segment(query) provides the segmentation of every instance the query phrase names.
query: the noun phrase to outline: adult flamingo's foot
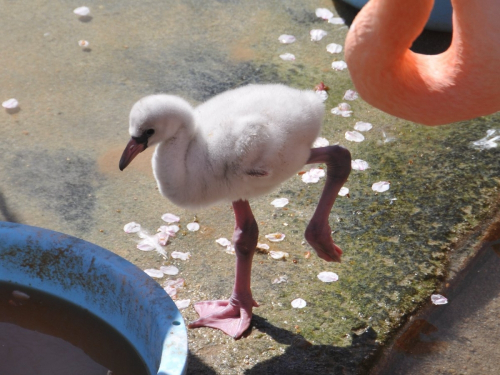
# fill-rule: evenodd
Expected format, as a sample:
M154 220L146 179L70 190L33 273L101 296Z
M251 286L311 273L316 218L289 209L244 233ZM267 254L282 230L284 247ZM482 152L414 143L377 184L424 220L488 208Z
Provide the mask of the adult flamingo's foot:
M200 318L187 326L190 328L208 327L218 329L235 339L239 339L250 326L252 314L252 307L258 307L259 305L252 298L252 304L250 305L246 304L245 306L236 304L228 300L203 301L195 304L194 307Z

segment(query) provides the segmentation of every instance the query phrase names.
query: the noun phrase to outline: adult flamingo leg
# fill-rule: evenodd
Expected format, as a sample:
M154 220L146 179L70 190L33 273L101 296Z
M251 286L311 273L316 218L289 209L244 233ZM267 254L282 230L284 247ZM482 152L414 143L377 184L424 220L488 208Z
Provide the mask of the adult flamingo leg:
M331 229L328 222L329 216L334 203L340 189L347 180L351 170L351 157L350 153L347 149L340 146L327 146L329 147L316 148L312 149L308 164L323 163L327 164L326 182L319 202L311 220L306 229L305 238L314 249L319 257L329 262L332 261L341 262L342 249L335 245L331 236Z
M236 339L240 338L250 325L253 307L258 307L258 304L253 300L250 286L251 282L251 273L252 261L256 248L258 237L258 228L249 204L247 200L240 200L233 203L236 224L233 236L233 242L236 254L236 270L234 288L229 300L204 301L195 304L195 309L201 318L189 324L189 328L209 327L219 329Z

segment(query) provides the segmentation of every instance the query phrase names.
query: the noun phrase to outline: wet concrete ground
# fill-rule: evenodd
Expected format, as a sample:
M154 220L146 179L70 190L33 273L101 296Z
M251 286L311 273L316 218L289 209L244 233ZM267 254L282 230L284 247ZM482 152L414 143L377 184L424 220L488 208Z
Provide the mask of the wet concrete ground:
M426 303L447 273L446 259L456 251L465 260L474 250L458 246L498 208L499 147L481 151L470 144L486 136L488 129L500 130L499 114L438 128L427 128L385 115L359 99L351 102L353 117L343 118L329 112L342 101L345 91L353 88L347 71L332 71L331 63L344 57L326 52L327 43L343 44L348 27L329 24L314 15L315 8L325 7L349 19L343 4L322 0L270 2L217 1L75 2L37 0L28 4L4 0L0 20L4 36L0 41L3 67L0 71L0 100L16 97L20 103L20 112L0 112L1 150L0 218L64 232L108 248L144 269L175 264L188 285L179 293L179 299L198 300L228 298L232 289L234 258L214 242L219 237L231 238L233 219L229 203L196 212L179 209L158 194L150 167L151 150L141 155L123 172L118 171L118 160L128 139L128 113L132 104L143 95L160 92L177 94L196 104L224 90L250 83L282 82L298 88L312 88L322 80L330 87L322 136L351 150L354 159L367 160L371 169L352 172L347 185L351 197L339 197L331 217L336 242L344 251L343 264L326 264L315 256L303 257L310 248L303 243L303 232L322 190L322 183L307 186L298 175L275 192L250 202L260 226L261 243L265 234L280 231L288 237L270 247L290 253L288 261L277 261L262 253L254 258L253 293L259 304L249 336L237 342L209 328L189 331L190 374L351 374L366 370L380 347L389 340L408 315ZM123 225L134 220L153 233L163 223L159 217L168 211L180 215L183 231L166 246L166 251L191 251L190 261L164 259L154 252L145 253L135 249L137 237L123 233ZM359 120L374 124L361 143L347 141L344 135ZM321 271L337 272L340 281L330 284L321 283L316 276ZM91 17L81 20L71 11L82 4L91 7ZM375 194L370 186L377 181L391 181L390 191ZM323 28L329 34L319 42L310 42L309 30ZM276 209L269 204L276 197L287 197L291 203L283 209ZM298 40L289 46L278 43L280 34L294 34ZM201 226L200 232L188 232L184 226L196 216ZM305 309L291 309L290 302L299 296L308 302ZM279 55L289 51L297 56L294 62L280 60ZM192 307L182 311L187 321L197 317ZM288 283L271 284L280 275L288 275ZM78 47L78 40L89 40L89 49Z

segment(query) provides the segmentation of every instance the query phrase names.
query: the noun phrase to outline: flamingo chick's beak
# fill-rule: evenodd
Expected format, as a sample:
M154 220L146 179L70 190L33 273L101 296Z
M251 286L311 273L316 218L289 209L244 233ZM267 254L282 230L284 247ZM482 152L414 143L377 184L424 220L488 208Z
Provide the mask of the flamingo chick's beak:
M128 143L121 157L119 164L119 168L122 172L126 168L137 155L146 149L148 143L143 143L138 139L133 136Z

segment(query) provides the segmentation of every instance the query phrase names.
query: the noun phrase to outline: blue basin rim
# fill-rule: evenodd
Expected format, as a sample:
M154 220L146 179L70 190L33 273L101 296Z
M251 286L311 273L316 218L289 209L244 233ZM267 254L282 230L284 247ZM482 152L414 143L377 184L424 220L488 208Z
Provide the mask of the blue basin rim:
M182 316L174 303L157 282L153 280L136 266L112 252L98 246L71 236L45 229L14 223L0 222L0 280L24 286L28 286L62 298L88 310L105 321L122 334L133 345L148 367L151 374L166 375L180 375L186 373L188 347L186 329Z
M433 9L426 25L426 29L435 31L452 32L452 8L450 0L435 0ZM361 9L369 0L342 0L345 2L357 8Z

